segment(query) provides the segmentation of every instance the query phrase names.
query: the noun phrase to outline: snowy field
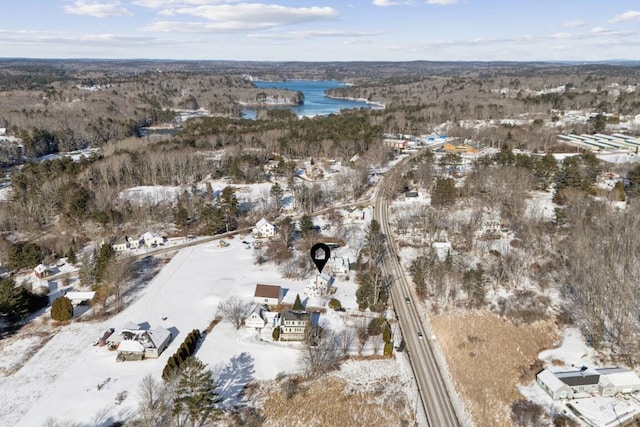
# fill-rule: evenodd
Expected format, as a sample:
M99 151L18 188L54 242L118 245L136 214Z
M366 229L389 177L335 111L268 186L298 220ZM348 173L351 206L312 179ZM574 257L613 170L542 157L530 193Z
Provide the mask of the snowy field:
M5 403L0 410L0 426L40 426L50 418L90 425L108 426L113 421L125 419L137 409L136 392L141 379L149 373L159 378L167 359L174 353L188 333L195 328L204 330L214 318L220 301L232 295L251 301L257 283L280 285L287 290L283 303L293 303L298 292L304 300L304 287L307 281L284 280L275 266L268 264L259 266L254 264L254 253L237 239L228 240L230 247L220 248L216 241L182 249L141 292L136 301L115 317L100 323L76 321L62 328L16 372L6 377L0 377L0 398ZM298 372L298 343L273 343L263 332L262 339L252 330L241 329L237 332L228 322L222 321L205 337L196 355L218 373L222 395L232 401L245 383L253 379L274 379L278 373ZM106 328L113 327L117 330L130 321L149 324L151 328L162 326L173 332L173 341L157 360L150 359L139 362L116 362L116 353L103 348L91 345ZM355 283L337 280L338 294L346 309L355 309ZM31 341L4 346L0 356L3 365L12 366L12 359L21 357L20 349L30 347ZM340 324L338 313L330 312L320 320L321 324L338 328ZM119 404L115 398L126 394L124 400Z

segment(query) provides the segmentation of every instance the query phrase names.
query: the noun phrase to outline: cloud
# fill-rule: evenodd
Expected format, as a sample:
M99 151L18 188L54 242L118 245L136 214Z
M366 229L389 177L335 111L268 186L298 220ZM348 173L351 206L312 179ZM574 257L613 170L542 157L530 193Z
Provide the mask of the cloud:
M570 28L574 28L581 27L586 25L586 22L581 20L571 20L573 21L568 21L561 24L563 27Z
M372 0L372 4L379 7L385 7L401 5L407 5L413 3L409 0L400 1L388 0Z
M205 5L217 5L234 3L238 3L243 0L134 0L132 3L137 6L156 9L160 8L164 8L177 6L182 7L192 5L198 6Z
M339 15L337 11L330 7L307 7L295 8L276 5L271 5L255 3L243 3L239 4L212 5L164 9L158 14L168 16L186 15L209 20L200 22L185 22L172 20L158 21L142 29L147 31L200 32L221 32L234 31L261 30L283 26L336 19Z
M640 20L640 11L633 10L629 10L612 18L607 21L609 23L618 23L628 21L636 20Z
M63 9L66 13L80 15L86 15L100 18L124 16L130 16L133 14L125 8L121 6L119 1L116 1L108 3L95 2L95 1L76 0L73 4L64 6Z
M320 30L298 31L289 32L282 34L271 34L265 33L249 34L248 37L254 38L276 40L292 40L318 38L348 38L352 40L360 39L383 34L383 31L351 31L327 29L328 30Z
M458 3L458 0L427 0L426 2L427 4L442 5L448 5Z
M135 36L107 33L100 33L80 35L76 34L58 32L36 31L0 31L0 35L3 43L26 45L50 45L58 47L61 45L82 45L87 43L96 44L101 44L105 46L131 46L133 45L146 46L150 44L163 45L168 42L166 40L161 43L154 38L141 36Z

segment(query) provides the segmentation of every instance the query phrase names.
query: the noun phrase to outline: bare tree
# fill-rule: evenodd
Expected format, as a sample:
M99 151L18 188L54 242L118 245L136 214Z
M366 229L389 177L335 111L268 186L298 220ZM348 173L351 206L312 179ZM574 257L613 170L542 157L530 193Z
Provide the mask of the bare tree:
M218 306L218 310L222 315L225 318L230 321L235 328L238 329L241 327L246 317L247 311L249 305L238 297L234 295L220 302Z
M150 375L146 375L142 380L139 385L137 393L139 401L138 412L139 421L142 427L168 426L171 419L171 403L170 394L168 388L165 384L159 382Z
M300 356L300 361L304 367L305 371L308 376L320 375L338 367L340 359L343 355L341 344L341 339L338 335L325 331L325 335L316 341L316 345L306 345Z

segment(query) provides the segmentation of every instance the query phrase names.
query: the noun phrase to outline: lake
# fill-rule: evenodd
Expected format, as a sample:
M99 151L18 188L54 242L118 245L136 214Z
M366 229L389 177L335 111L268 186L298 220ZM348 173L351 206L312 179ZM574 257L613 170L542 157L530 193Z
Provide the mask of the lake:
M369 104L363 101L337 99L333 99L326 96L324 92L328 89L347 86L344 83L333 80L288 80L279 82L261 81L253 81L258 88L270 88L285 89L302 92L304 95L304 104L295 106L276 106L267 108L288 108L294 111L300 117L306 116L310 117L318 115L326 115L334 113L339 113L341 109L366 108L383 108L375 104ZM248 108L243 111L243 118L255 119L257 110L252 108Z

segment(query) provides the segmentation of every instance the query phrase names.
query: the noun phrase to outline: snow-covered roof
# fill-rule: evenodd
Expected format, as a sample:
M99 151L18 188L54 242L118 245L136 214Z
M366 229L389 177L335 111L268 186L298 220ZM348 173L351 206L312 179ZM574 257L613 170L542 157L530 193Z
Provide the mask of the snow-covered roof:
M550 390L554 392L559 390L568 385L559 379L554 373L546 369L537 374L538 379L548 386Z
M630 370L619 368L612 368L610 369L598 369L597 371L604 377L602 381L607 381L615 387L636 386L640 385L640 379L636 373Z
M141 330L140 325L134 322L130 321L129 321L123 326L122 331L136 332Z
M66 297L72 301L72 303L79 303L85 301L89 301L93 299L96 293L95 291L83 291L85 292L77 291L70 291L65 294Z
M170 338L171 334L170 331L162 327L157 327L156 329L148 331L148 335L155 347L155 348L159 348L166 340Z
M121 341L118 347L118 351L121 352L144 352L144 346L139 342L138 341L125 339Z
M161 237L160 234L159 234L155 232L147 232L143 234L142 239L143 240L145 241L150 240L155 238L159 238Z
M264 218L261 218L256 224L256 228L261 228L266 225L270 226L274 226L273 224L268 221Z

